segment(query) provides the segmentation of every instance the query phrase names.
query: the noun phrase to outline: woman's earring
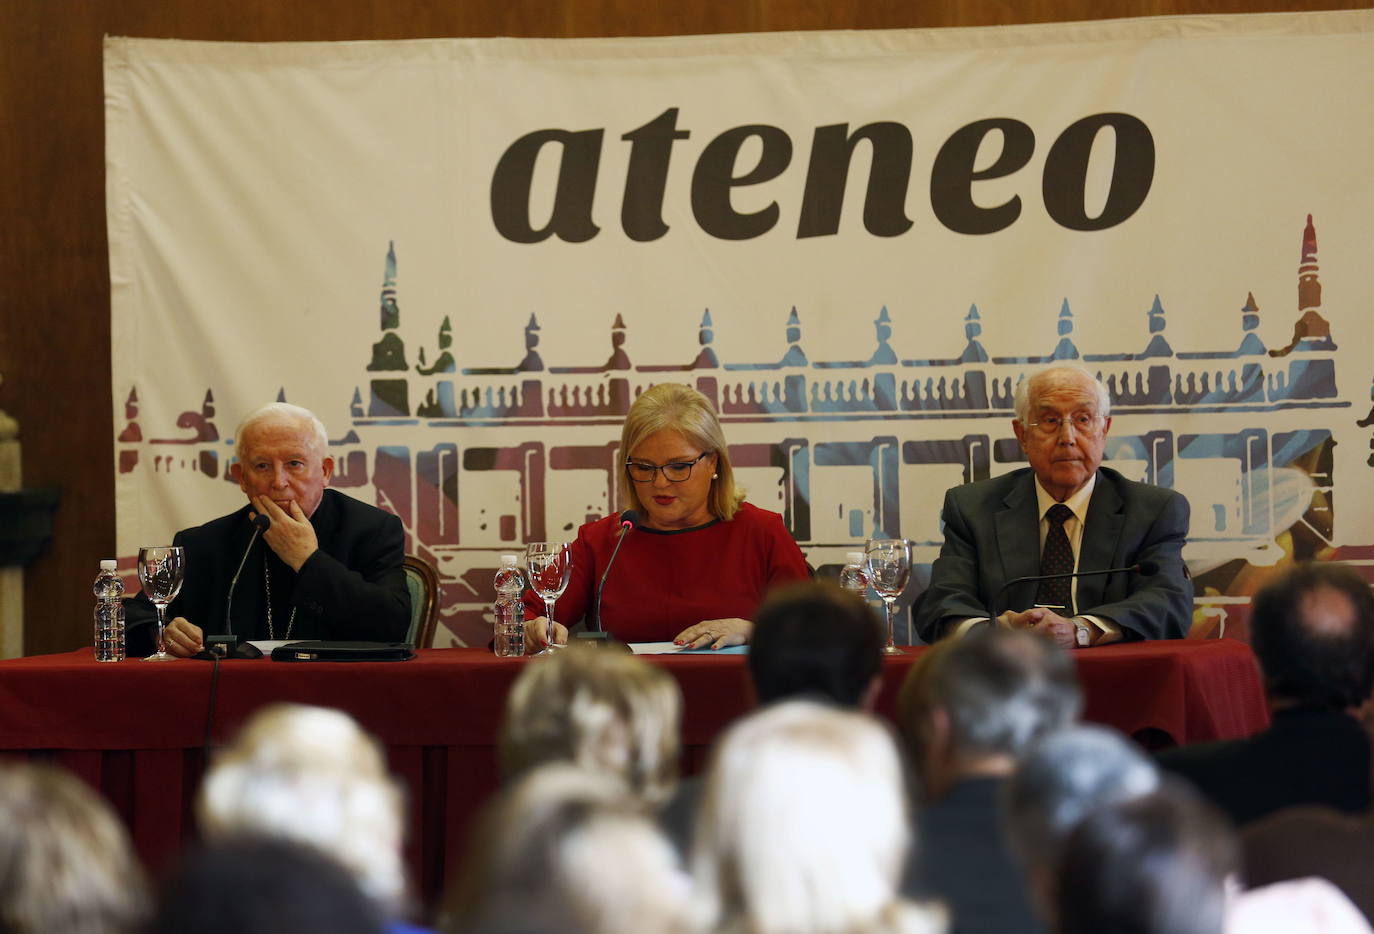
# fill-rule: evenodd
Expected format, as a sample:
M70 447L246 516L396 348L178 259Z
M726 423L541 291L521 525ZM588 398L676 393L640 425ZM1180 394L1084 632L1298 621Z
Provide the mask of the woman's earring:
M713 473L712 475L712 479L718 479L718 475L717 473Z

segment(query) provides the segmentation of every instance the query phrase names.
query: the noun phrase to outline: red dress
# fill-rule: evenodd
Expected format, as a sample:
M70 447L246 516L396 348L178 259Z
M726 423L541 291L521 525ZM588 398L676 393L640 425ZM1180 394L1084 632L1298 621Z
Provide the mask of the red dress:
M809 570L802 552L783 524L780 515L743 502L733 519L679 531L662 531L641 527L629 530L603 590L601 609L602 628L624 642L670 642L681 630L704 620L736 617L751 620L769 588L785 582L808 579ZM582 526L571 548L573 567L568 588L555 604L555 619L569 628L592 613L595 591L616 543L620 522L617 514ZM545 615L542 600L529 589L524 596L527 619Z

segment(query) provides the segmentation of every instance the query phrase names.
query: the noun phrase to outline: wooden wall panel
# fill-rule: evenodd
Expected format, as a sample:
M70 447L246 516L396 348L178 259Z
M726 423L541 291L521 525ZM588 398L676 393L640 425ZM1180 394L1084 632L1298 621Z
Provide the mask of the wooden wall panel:
M242 41L326 40L508 35L561 37L655 35L773 30L971 26L1169 14L1366 8L1368 2L1253 0L907 0L727 0L693 3L634 0L332 0L328 3L284 3L279 0L6 0L0 10L0 350L0 407L21 421L26 485L56 487L62 492L54 544L26 573L25 628L29 655L90 645L90 583L99 559L113 553L113 401L110 396L109 285L104 213L101 37L111 35Z

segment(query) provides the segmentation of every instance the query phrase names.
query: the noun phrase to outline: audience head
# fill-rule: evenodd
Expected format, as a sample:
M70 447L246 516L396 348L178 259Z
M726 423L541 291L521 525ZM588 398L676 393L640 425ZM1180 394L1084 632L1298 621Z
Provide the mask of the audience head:
M483 814L450 902L445 930L452 932L571 932L575 934L634 934L639 931L684 932L689 893L688 881L673 850L646 811L647 805L634 797L614 775L594 774L569 763L548 763L526 773L506 789Z
M197 802L197 814L203 834L212 841L247 835L283 838L314 847L338 861L353 874L364 892L388 914L400 914L406 906L406 887L402 856L403 799L397 784L387 772L383 750L350 716L337 710L280 703L261 710L244 727L232 743L216 757L202 785Z
M1366 580L1352 568L1338 563L1315 562L1296 565L1262 588L1253 598L1251 618L1251 644L1263 672L1270 697L1279 704L1332 709L1355 707L1367 700L1374 689L1374 597Z
M708 774L692 852L696 906L707 929L747 930L765 934L874 929L905 909L895 893L910 839L902 772L896 747L887 731L870 716L807 700L790 700L766 707L731 726L716 747Z
M1058 934L1092 934L1108 931L1124 934L1222 934L1225 919L1227 878L1238 868L1238 848L1232 829L1219 814L1182 783L1165 782L1156 791L1099 807L1083 818L1066 839L1057 876L1056 912Z
M381 934L385 929L379 908L363 894L350 872L317 850L287 841L253 837L242 837L191 850L164 884L159 909L146 934L279 934Z
M23 763L0 764L0 929L13 934L121 934L140 926L146 913L146 883L123 825L100 797L77 778L53 767Z
M1095 725L1078 725L1050 734L1024 751L1005 788L1005 810L1009 842L1024 867L1031 888L1046 912L1053 901L1053 873L1065 838L1085 816L1103 805L1133 798L1154 791L1160 783L1158 769L1144 753L1117 732Z
M574 644L535 664L526 665L511 689L498 741L503 774L513 777L545 762L571 762L591 772L616 776L635 794L656 803L666 797L676 780L682 700L679 686L666 672L625 652Z
M1068 653L1049 641L1024 632L984 626L959 639L946 640L929 650L909 673L898 697L899 722L925 790L936 797L961 777L972 772L1006 774L1031 743L1074 722L1082 710L1082 698L1075 667Z
M876 618L862 599L824 582L804 582L777 589L766 599L755 618L747 662L758 699L763 703L809 695L852 708L869 707L880 673L884 639Z
M624 460L633 457L639 448L660 432L676 433L687 444L708 456L693 470L690 478L682 484L674 484L681 492L695 488L698 476L708 483L705 502L711 516L725 520L732 519L744 495L736 489L727 443L713 404L705 395L687 385L669 382L653 386L639 395L631 406L622 427L620 455ZM654 510L639 497L639 484L631 479L627 470L622 469L620 475L621 502L650 519Z

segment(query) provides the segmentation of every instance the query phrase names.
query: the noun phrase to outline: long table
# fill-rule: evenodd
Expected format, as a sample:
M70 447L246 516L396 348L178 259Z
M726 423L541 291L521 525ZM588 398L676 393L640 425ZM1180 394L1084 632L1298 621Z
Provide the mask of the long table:
M130 826L136 847L154 871L173 857L192 830L192 802L203 771L207 724L211 743L220 746L255 710L275 701L332 706L349 712L386 745L392 770L408 785L411 808L407 856L422 897L434 899L459 861L475 811L498 785L495 744L505 697L514 678L532 659L500 659L481 649L424 649L412 661L383 663L282 663L236 660L221 662L210 723L213 664L199 661L147 664L139 660L99 665L88 648L70 653L0 661L0 753L54 761L76 772L108 798ZM1259 675L1248 645L1225 639L1171 641L1097 647L1074 653L1086 696L1086 719L1179 744L1245 736L1262 729L1269 722ZM699 771L714 738L732 720L755 705L742 655L695 654L645 657L674 675L684 692L684 772ZM890 717L899 685L921 649L885 659L878 711Z

